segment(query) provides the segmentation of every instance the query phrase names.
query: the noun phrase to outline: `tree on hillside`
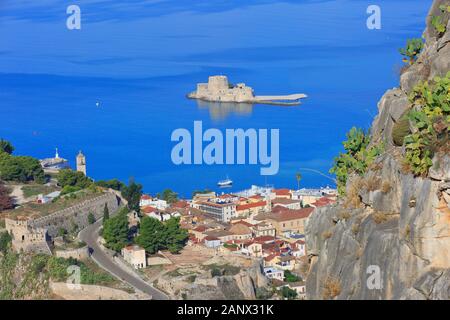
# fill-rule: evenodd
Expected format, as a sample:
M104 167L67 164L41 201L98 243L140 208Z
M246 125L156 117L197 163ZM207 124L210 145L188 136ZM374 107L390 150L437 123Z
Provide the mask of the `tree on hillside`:
M45 175L42 167L39 161L33 157L25 156L13 156L5 152L0 152L0 179L7 181L15 181L24 183L30 181L34 181L38 183L45 183Z
M300 172L297 172L296 174L296 178L298 186L297 190L301 189L300 188L300 182L302 178L302 176Z
M110 188L114 190L121 191L125 186L125 184L119 180L117 179L113 179L111 180L100 180L95 182L96 185L100 187L106 188Z
M12 239L9 233L7 232L1 232L0 235L0 253L1 251L4 255L5 253L9 247L10 243L11 243Z
M12 154L15 148L13 146L9 141L2 139L0 139L0 152L4 152L10 154Z
M12 198L10 197L9 192L9 190L0 182L0 212L4 210L12 209L14 207L14 203Z
M178 194L173 191L170 189L165 189L162 194L161 197L161 199L166 201L171 204L177 201L178 201Z
M185 246L188 239L188 234L187 230L180 228L180 218L172 218L167 221L165 225L166 229L166 243L165 245L171 253L178 253Z
M76 171L69 169L63 169L58 172L57 176L58 184L62 187L70 186L75 187L82 189L84 189L88 187L92 184L92 180L84 175L82 172Z
M166 229L163 223L157 219L145 216L141 221L139 235L136 239L136 243L145 249L148 253L152 254L156 253L160 249L164 248L166 243L166 238L167 234Z
M88 220L88 222L90 225L95 223L96 221L94 214L91 212L90 211L87 218Z
M136 243L138 244L151 254L155 253L159 250L167 249L172 253L178 253L186 244L188 237L188 231L180 228L179 219L177 218L172 218L163 224L160 220L150 217L144 217L141 221L139 235L136 239Z
M195 195L200 194L206 194L211 192L213 191L209 189L206 189L202 190L196 190L192 192L192 198L196 197L195 196Z
M103 222L103 231L102 235L106 242L106 246L111 249L118 252L124 247L128 244L128 235L129 231L128 224L128 218L127 213L121 212L114 216L104 221Z
M281 290L280 292L283 298L290 300L294 300L297 296L298 295L296 291L292 289L287 286L284 286Z
M134 179L130 179L129 185L124 187L123 188L121 192L123 197L127 200L128 204L128 209L136 211L134 212L140 213L140 199L142 195L142 185L140 184L135 183Z
M109 209L107 205L107 203L105 203L103 211L103 221L105 221L109 219Z

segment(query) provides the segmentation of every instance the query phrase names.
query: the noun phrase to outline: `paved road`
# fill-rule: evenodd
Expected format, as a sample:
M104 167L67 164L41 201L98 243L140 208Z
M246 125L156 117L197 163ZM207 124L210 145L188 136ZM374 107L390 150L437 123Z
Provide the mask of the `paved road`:
M101 220L79 232L80 239L86 243L89 247L93 249L92 257L95 262L110 273L121 279L137 289L152 296L152 299L157 300L168 300L168 297L162 292L156 289L136 275L132 275L126 271L107 254L100 248L97 242L99 229L102 223Z

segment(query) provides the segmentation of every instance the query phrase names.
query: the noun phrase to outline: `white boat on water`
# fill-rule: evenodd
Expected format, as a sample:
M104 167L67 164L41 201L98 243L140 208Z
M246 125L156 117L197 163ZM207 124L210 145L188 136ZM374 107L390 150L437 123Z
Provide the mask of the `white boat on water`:
M231 186L233 183L234 182L227 177L227 179L219 181L218 184L218 186L223 187Z

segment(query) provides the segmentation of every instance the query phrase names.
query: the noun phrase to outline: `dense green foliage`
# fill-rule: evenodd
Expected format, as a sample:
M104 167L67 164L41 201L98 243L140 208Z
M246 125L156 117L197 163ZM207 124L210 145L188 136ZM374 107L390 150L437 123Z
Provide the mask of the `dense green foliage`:
M404 56L404 62L408 62L411 66L416 60L418 55L422 50L424 46L423 40L419 38L414 38L416 39L408 39L407 42L406 47L404 48L399 49L400 54Z
M164 223L154 218L148 217L144 217L141 221L139 235L136 239L136 243L138 244L151 254L155 253L159 250L167 249L173 253L178 253L186 244L188 238L188 234L187 230L180 228L179 222L179 218L172 218Z
M103 231L102 235L106 242L106 246L111 249L118 252L129 243L128 237L129 233L127 210L122 210L114 216L108 219L103 221Z
M450 72L443 78L437 77L431 82L426 81L417 85L414 89L410 96L410 101L414 105L408 116L413 127L413 133L405 137L404 141L406 150L405 159L405 163L409 166L411 171L416 175L426 175L429 169L432 165L432 158L436 151L444 150L444 152L449 152L450 108Z
M109 219L109 209L107 205L107 203L105 203L103 211L103 221L105 221Z
M125 184L119 180L117 179L114 179L110 180L100 180L95 182L96 185L100 187L106 188L110 188L114 190L121 191L122 191L125 186Z
M161 193L163 194L157 194L157 198L167 201L170 204L178 201L178 194L170 189L166 189Z
M1 251L4 255L5 253L9 247L11 243L12 238L8 232L1 232L0 235L0 253Z
M443 14L450 13L450 5L442 5L438 8L440 8L441 12L443 15L433 16L432 15L431 22L431 23L440 37L441 36L446 32L446 21L444 21Z
M123 187L121 193L123 197L127 200L129 210L132 210L138 213L140 213L140 199L142 195L142 185L140 184L135 183L134 180L130 180L129 185Z
M284 274L284 281L289 282L297 282L301 280L299 277L288 270L286 270Z
M65 281L70 275L68 272L68 268L71 266L76 266L80 267L81 276L80 280L81 284L107 284L113 282L115 279L111 276L109 274L96 272L87 267L86 264L78 260L71 258L67 259L63 258L55 257L54 256L50 257L41 255L38 255L34 258L40 260L39 265L41 269L47 268L51 278L55 281Z
M15 148L12 145L9 141L2 139L0 139L0 153L3 152L10 154L12 154Z
M368 167L383 150L383 146L373 146L369 147L370 137L369 135L365 134L363 130L353 127L347 135L347 141L343 142L346 153L340 153L340 155L334 159L334 165L331 169L330 172L335 174L337 179L337 184L338 190L341 195L345 194L345 188L347 180L350 174L362 175L366 172Z
M7 181L14 181L24 183L30 181L34 181L41 184L45 182L46 178L43 170L38 160L32 157L26 156L14 156L6 152L0 152L0 179Z
M96 221L94 214L91 212L89 212L87 219L88 219L88 223L90 224L94 224Z
M83 189L77 186L76 186L67 185L63 187L60 194L61 196L64 195L76 192L81 190Z
M92 180L84 175L84 173L77 171L76 171L69 169L63 169L58 172L57 176L58 184L63 188L68 186L73 187L80 189L80 190L88 187L92 184Z
M291 300L295 299L297 296L297 292L294 290L288 287L289 286L284 286L280 291L281 296L286 299Z

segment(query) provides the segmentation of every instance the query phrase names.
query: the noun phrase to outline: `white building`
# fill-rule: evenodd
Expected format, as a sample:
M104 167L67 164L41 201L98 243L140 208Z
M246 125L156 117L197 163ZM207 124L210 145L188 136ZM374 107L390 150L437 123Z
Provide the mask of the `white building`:
M280 281L284 281L284 270L282 270L272 267L265 267L263 271L265 276L270 279L275 279Z
M133 267L137 269L141 268L145 268L147 265L146 253L144 249L136 245L131 245L122 249L122 255L125 261L132 265Z
M204 243L206 247L211 248L217 248L221 246L221 240L215 237L211 236L206 236L204 239Z
M198 209L204 212L212 218L222 222L228 222L232 219L237 217L236 204L231 202L223 201L225 202L219 201L214 202L212 201L207 201L205 202L200 202L196 205L198 205Z
M164 200L150 197L152 196L146 195L142 195L140 201L140 207L149 206L153 207L160 210L164 210L169 207L167 202Z
M53 201L53 199L54 199L59 196L61 192L59 191L55 191L46 195L40 194L39 194L37 198L37 202L41 204L44 204Z

